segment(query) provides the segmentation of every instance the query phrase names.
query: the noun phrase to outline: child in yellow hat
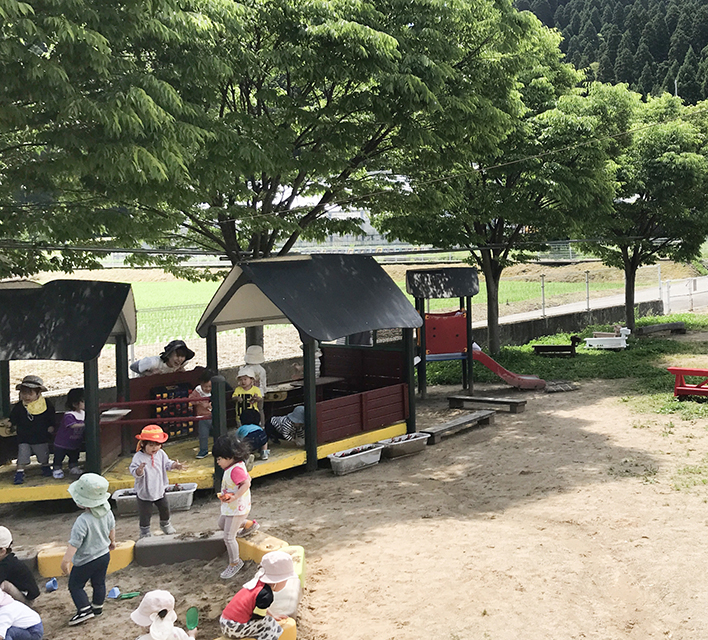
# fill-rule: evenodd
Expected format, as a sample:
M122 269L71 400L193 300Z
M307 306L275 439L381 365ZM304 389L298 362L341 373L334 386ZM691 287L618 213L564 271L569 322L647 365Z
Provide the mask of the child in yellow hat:
M130 472L135 478L135 487L137 498L139 516L140 538L151 536L150 523L153 505L157 507L160 519L160 527L166 535L177 533L170 521L171 516L168 502L165 493L169 483L166 471L186 469L185 465L176 460L171 460L162 448L162 444L168 439L168 435L157 425L147 425L136 437L138 441L137 450L129 467Z

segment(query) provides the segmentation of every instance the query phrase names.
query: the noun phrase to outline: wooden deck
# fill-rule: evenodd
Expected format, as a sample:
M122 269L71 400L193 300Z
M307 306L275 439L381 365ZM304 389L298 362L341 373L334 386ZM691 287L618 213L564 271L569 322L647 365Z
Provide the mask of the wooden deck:
M25 483L21 485L13 485L15 465L0 466L0 503L15 503L35 501L69 499L68 485L76 479L65 471L66 477L62 480L41 477L39 465L33 463L26 471ZM213 485L214 458L210 455L198 461L195 457L199 447L195 438L165 444L165 450L169 457L187 463L187 470L172 472L168 474L170 482L196 482L198 489L211 489ZM281 445L271 445L271 454L268 461L257 460L251 472L253 479L304 465L306 461L305 450ZM406 423L400 423L374 431L366 432L318 447L318 459L322 459L334 452L406 434ZM134 480L128 469L131 457L123 457L102 474L109 480L109 491L134 487Z

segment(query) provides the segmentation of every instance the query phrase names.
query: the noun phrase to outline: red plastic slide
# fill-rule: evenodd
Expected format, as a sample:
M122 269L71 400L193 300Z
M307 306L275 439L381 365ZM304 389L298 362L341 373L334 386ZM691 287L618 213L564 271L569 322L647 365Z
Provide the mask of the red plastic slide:
M546 385L546 381L536 376L516 374L507 370L490 357L480 350L475 349L473 352L473 359L479 362L501 378L510 385L522 389L544 389Z

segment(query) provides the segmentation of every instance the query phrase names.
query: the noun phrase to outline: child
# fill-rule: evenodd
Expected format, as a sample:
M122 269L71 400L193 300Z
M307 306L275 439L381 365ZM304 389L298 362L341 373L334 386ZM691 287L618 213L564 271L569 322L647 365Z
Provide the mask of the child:
M151 536L150 525L153 504L157 506L160 519L160 529L167 535L177 533L170 521L170 511L165 492L169 483L166 471L186 469L184 465L177 460L172 461L162 449L162 444L168 439L168 435L157 425L147 425L136 437L138 441L137 450L129 467L129 471L135 478L135 486L139 515L140 538Z
M54 443L53 474L54 479L64 479L63 464L64 458L68 457L70 474L75 475L81 475L81 470L78 465L79 454L83 444L85 412L84 391L80 388L74 388L67 393L66 406L67 410L64 414L56 435Z
M15 600L8 594L0 591L0 638L7 640L42 640L44 633L43 625L40 617L37 612L25 604Z
M158 356L149 356L134 362L130 365L130 370L142 376L146 376L158 374L171 373L184 370L184 364L189 360L193 358L195 354L192 350L188 348L185 342L181 340L173 340L165 346L163 352Z
M270 418L265 427L267 435L273 443L278 444L281 438L287 441L293 442L298 447L304 446L304 433L305 413L304 406L298 404L290 413L285 416L274 416Z
M267 610L273 602L273 593L282 590L290 579L296 577L292 557L285 551L274 551L265 554L262 558L260 568L252 580L247 583L231 600L221 614L220 623L222 634L231 638L253 638L257 640L277 640L283 631L276 618Z
M17 558L12 551L12 534L5 526L0 526L0 589L16 600L30 606L39 595L39 589L33 574L26 564Z
M268 437L264 429L258 424L260 420L260 414L256 411L252 409L245 409L241 415L241 425L236 432L237 437L248 445L253 452L260 451L260 459L265 460L269 459L268 441Z
M194 401L195 413L200 419L198 423L199 450L196 456L197 459L204 459L208 454L208 442L210 433L212 429L212 411L211 396L212 384L211 379L215 374L208 369L204 369L199 376L199 383L188 397Z
M221 436L215 441L212 452L217 464L223 471L221 491L217 496L221 502L221 509L218 525L224 532L224 540L229 556L229 564L219 576L223 579L229 579L235 576L244 564L239 555L239 548L236 538L242 527L246 524L245 535L255 532L259 527L258 522L247 520L251 505L251 497L250 490L251 480L244 463L249 454L249 448L245 443L233 440L227 436Z
M244 366L239 369L237 380L239 385L234 391L233 395L236 405L236 413L238 425L241 426L241 415L244 410L249 409L254 409L262 414L261 409L263 402L263 395L260 389L255 386L255 372L251 366ZM261 417L258 424L263 422Z
M262 346L252 345L247 348L244 359L246 365L250 365L254 371L255 379L254 383L264 395L267 391L267 376L265 368L262 365L265 361L263 350Z
M55 412L54 405L40 394L47 391L40 376L28 375L15 387L19 392L19 402L13 406L9 416L10 423L15 426L17 434L18 448L17 466L13 484L23 484L25 475L24 469L30 462L30 458L33 453L41 466L42 476L51 477L52 471L49 465L49 449L50 433L54 432Z
M155 590L146 593L137 609L132 612L130 616L133 621L140 626L148 628L148 632L137 640L151 640L155 638L161 638L165 640L187 640L196 637L197 630L193 629L187 632L180 628L173 627L178 615L174 612L175 600L170 592L163 590Z
M85 510L77 519L72 528L67 550L61 562L61 568L64 575L69 575L68 586L77 611L68 623L72 627L101 614L106 594L105 578L110 559L110 551L115 549L115 519L109 505L108 481L102 476L87 472L69 486L68 491L78 507ZM93 591L91 604L83 587L90 579Z

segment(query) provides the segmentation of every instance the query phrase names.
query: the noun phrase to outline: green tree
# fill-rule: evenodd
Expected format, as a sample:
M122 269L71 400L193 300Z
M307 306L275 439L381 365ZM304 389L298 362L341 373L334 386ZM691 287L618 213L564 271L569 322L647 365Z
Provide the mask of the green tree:
M238 9L238 31L223 23L223 13L234 4L229 0L199 4L204 19L213 24L212 39L165 49L155 60L156 73L168 80L187 101L204 105L198 122L211 136L196 150L188 181L162 192L159 204L138 203L140 209L179 228L179 237L169 239L173 246L201 246L221 253L230 261L288 253L298 238L323 239L327 234L359 231L357 220L332 220L326 215L334 205L358 206L373 192L389 189L385 174L394 156L414 154L419 147L462 139L481 151L495 147L519 107L514 84L514 69L524 62L517 55L532 31L533 15L517 12L503 2L414 2L395 0L362 4L340 0L324 3L302 3L291 0L251 0ZM167 258L137 258L183 273Z
M699 60L692 47L689 47L682 65L679 70L678 77L678 93L685 102L689 104L695 104L701 100L703 96L699 75Z
M150 58L161 41L175 37L163 16L190 19L172 0L157 0L150 4L121 1L93 4L63 0L36 0L30 4L13 0L3 0L0 6L0 73L3 88L0 98L0 244L0 276L25 275L41 269L69 269L95 263L90 254L79 252L45 252L41 246L66 243L98 244L104 235L132 246L140 243L135 231L145 216L111 207L118 183L122 195L136 195L150 183L178 182L184 179L189 146L200 141L203 133L191 123L191 114L169 84L158 80L151 72ZM15 248L17 241L28 243L28 248Z
M591 228L586 226L587 234L601 239L589 247L608 265L623 269L625 276L626 323L629 328L634 328L634 293L637 269L643 265L653 264L661 257L679 261L691 260L699 254L701 245L708 235L708 160L705 156L706 128L704 116L692 116L679 99L665 94L659 98L649 98L647 102L635 104L634 131L627 149L616 159L618 190L610 215L594 221Z
M571 94L574 79L548 52L543 66L536 57L527 56L529 63L534 63L534 71L522 76L522 94L528 110L506 141L492 154L467 154L464 148L437 151L455 159L453 177L447 176L441 180L438 171L418 156L406 172L407 198L395 202L381 203L375 217L376 223L389 236L411 241L430 243L438 247L465 246L470 252L470 259L484 273L487 296L487 317L490 350L495 354L500 349L498 291L502 271L510 264L528 259L529 252L548 239L563 236L573 215L588 216L610 204L612 193L606 170L606 143L578 144L600 134L607 104L612 104L612 89L593 85L590 91L595 112L578 96Z

